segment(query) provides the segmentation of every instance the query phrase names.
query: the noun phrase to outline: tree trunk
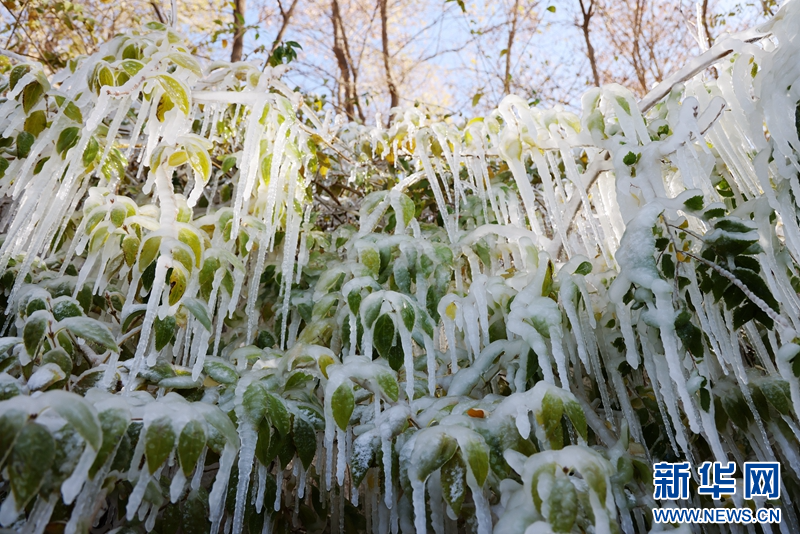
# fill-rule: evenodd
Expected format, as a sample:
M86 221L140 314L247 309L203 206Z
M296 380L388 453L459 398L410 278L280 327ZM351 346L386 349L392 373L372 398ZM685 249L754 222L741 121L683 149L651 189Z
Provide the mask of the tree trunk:
M388 0L379 0L381 24L382 52L387 85L390 96L390 109L399 106L399 94L396 86L393 80L390 61L387 12L387 6Z
M231 55L231 62L236 62L241 61L243 53L244 39L244 20L246 8L246 0L234 0L234 10L233 14L234 18L234 33L232 50Z

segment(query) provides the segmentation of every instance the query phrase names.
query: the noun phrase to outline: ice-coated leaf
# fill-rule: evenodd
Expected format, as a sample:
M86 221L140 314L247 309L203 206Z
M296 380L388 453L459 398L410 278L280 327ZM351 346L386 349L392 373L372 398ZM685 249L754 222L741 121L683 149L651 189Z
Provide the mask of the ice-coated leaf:
M130 416L125 410L118 408L110 408L99 413L98 417L102 431L102 444L92 465L89 472L90 477L94 477L100 468L104 465L111 455L117 448L127 429L130 423Z
M186 228L180 228L178 236L179 240L191 248L194 253L196 267L200 267L202 259L202 246L200 238L197 233Z
M398 399L399 393L399 385L394 375L389 372L383 372L376 375L376 380L386 396L395 403Z
M586 275L591 273L593 267L591 263L587 261L583 261L574 272L574 274L581 275Z
M142 272L155 260L160 248L161 240L160 236L147 237L142 246L139 255L139 268Z
M293 423L292 434L297 453L305 469L309 468L313 460L316 453L316 433L312 425L303 418L295 415Z
M40 310L29 316L23 329L23 340L27 353L34 356L44 336L51 317L50 313L45 310Z
M560 533L567 533L571 532L577 516L578 508L578 496L575 488L567 476L556 476L555 480L548 496L549 511L549 515L548 519L553 532Z
M466 495L467 483L466 477L467 469L461 454L455 453L441 468L441 474L442 494L445 500L450 507L457 515L461 515L461 509Z
M78 141L80 131L78 127L68 127L60 132L56 145L56 150L58 154L64 157L67 151L73 147Z
M99 150L99 143L93 135L89 140L83 153L82 158L82 162L85 168L90 166L95 160L98 154Z
M266 393L266 403L267 417L282 437L286 437L289 433L291 428L291 417L282 399L270 393Z
M8 454L11 450L15 440L28 419L28 415L23 411L15 409L11 409L4 412L0 417L0 466L3 465Z
M21 510L25 508L30 500L37 492L44 481L45 475L49 470L55 457L55 442L49 430L45 427L35 422L29 421L21 429L14 443L8 462L8 474L11 488L17 508Z
M397 216L401 216L405 227L407 226L415 216L416 207L412 199L406 195L401 193L399 197L400 204L402 212Z
M111 332L106 325L99 321L88 317L70 317L59 322L59 328L65 328L73 335L96 344L104 348L113 352L119 352L119 348L117 345Z
M145 435L145 456L150 474L155 472L167 459L175 446L176 437L172 422L168 416L162 416L151 422L148 426Z
M585 442L588 438L588 429L585 414L580 404L574 400L568 400L563 403L565 413L575 429L583 439Z
M334 419L336 423L342 430L346 430L355 407L354 393L350 381L346 381L339 385L332 395L330 401Z
M212 325L211 320L206 303L196 298L185 298L182 303L203 326L209 331L211 331Z
M180 52L173 52L168 55L168 58L176 64L184 68L189 70L198 77L202 77L202 70L198 61L192 56L186 53Z
M200 183L205 184L208 180L211 174L211 159L207 151L201 147L190 145L187 148L189 162L197 177Z
M158 74L158 80L165 92L173 103L176 104L184 115L188 115L190 108L189 93L184 83L172 76L167 74Z
M79 432L82 438L95 450L99 450L102 443L102 431L99 419L92 405L76 394L62 391L50 391L43 396L54 410Z
M391 317L387 314L382 314L377 320L375 324L374 331L373 340L375 348L382 357L387 358L395 339L395 326Z
M486 444L476 433L474 438L467 440L461 444L461 450L473 475L480 486L483 486L489 471L489 453Z
M404 301L402 306L400 310L400 315L404 325L408 331L413 330L416 318L414 308L406 302Z
M66 318L83 316L83 312L76 300L69 299L65 299L63 300L59 300L53 304L53 316L57 322Z
M373 277L378 278L381 263L378 251L370 247L366 247L360 251L360 261L369 270Z
M178 456L183 473L188 477L194 469L198 459L206 444L206 440L205 425L197 420L190 420L184 426L180 434L178 441Z
M267 393L263 385L259 382L254 382L248 386L243 395L242 401L245 413L249 420L255 424L259 423L266 413L267 409Z
M425 481L435 471L439 469L452 458L458 449L458 443L455 438L444 432L436 432L428 439L417 439L411 461L416 478L420 481ZM411 476L411 467L410 465L409 476Z
M545 431L546 436L552 449L557 450L563 448L563 435L561 422L563 414L564 407L562 399L556 394L549 392L544 395L541 405L541 423Z
M66 378L66 373L62 370L60 366L55 363L44 363L28 378L28 388L32 391L40 391L44 390Z
M162 319L156 317L154 324L155 340L155 350L160 351L171 342L175 333L176 321L175 316L167 316Z
M183 267L178 265L174 265L170 276L169 283L170 287L169 294L169 302L170 306L173 306L179 302L185 293L188 281L187 278L187 274Z
M210 357L206 357L204 364L204 369L208 376L217 382L223 384L234 384L238 380L239 375L234 366L227 361L220 358Z

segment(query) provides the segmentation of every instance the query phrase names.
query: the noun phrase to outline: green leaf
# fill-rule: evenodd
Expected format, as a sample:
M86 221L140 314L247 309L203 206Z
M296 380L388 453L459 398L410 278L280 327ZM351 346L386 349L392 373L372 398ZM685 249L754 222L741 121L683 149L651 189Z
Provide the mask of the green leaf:
M561 422L564 409L563 401L558 395L549 392L544 395L541 405L541 423L545 431L546 436L550 445L553 450L558 450L563 448L563 434Z
M378 278L380 271L380 255L376 249L368 247L366 247L360 251L360 261L370 272L374 278Z
M18 409L12 409L5 411L0 417L0 466L1 468L7 456L11 450L18 435L28 419L28 414Z
M400 193L399 198L401 209L401 214L396 215L401 216L405 227L412 221L415 216L416 211L416 207L412 199L408 196L406 194Z
M175 446L176 436L170 417L163 416L156 419L148 425L145 435L145 456L150 474L153 474L167 459Z
M73 367L73 362L69 354L62 348L58 347L49 351L43 355L41 361L42 365L45 365L49 363L53 363L59 367L64 372L65 376L69 376Z
M760 382L759 386L764 395L772 406L783 415L791 416L792 410L790 397L787 397L785 390L781 386L778 379L771 379Z
M202 77L202 70L200 64L190 54L179 52L172 52L167 57L177 65L189 70L198 77Z
M201 183L205 184L208 180L211 174L211 169L212 165L210 156L206 150L200 147L196 147L195 145L187 145L187 151L190 165L194 171L196 178L198 178Z
M283 401L283 400L272 394L267 393L266 397L267 409L266 413L270 421L282 437L286 437L289 433L291 428L291 417Z
M178 456L183 473L188 477L194 470L199 457L203 450L206 444L206 440L205 425L197 420L189 420L181 431L178 442Z
M355 407L354 393L351 383L347 380L338 386L331 397L330 402L335 422L342 430L346 430Z
M629 104L627 100L620 96L616 96L615 99L617 103L623 110L626 114L631 115L631 109Z
M186 87L183 83L172 76L167 74L160 74L157 78L164 90L165 94L167 94L172 102L177 105L184 115L188 115L190 110L190 103L188 95L188 91Z
M155 347L156 351L160 351L171 342L175 334L176 320L174 316L166 316L163 320L157 317L154 322L155 340Z
M258 424L265 415L267 410L267 393L263 386L260 382L254 382L248 386L243 395L243 406L245 414L252 423Z
M704 205L704 200L702 195L698 195L690 198L684 202L685 208L690 211L699 211L703 209Z
M104 348L113 352L119 352L119 348L117 345L111 332L106 325L97 320L86 317L70 317L59 322L59 327L65 328L73 335L96 344Z
M204 369L208 376L217 382L223 384L233 384L237 382L239 375L235 368L227 361L220 358L207 357L204 363Z
M364 439L369 438L368 435L356 441L352 451L352 455L348 464L350 469L351 479L356 486L360 485L364 479L368 471L375 463L380 440L376 437L372 437L367 445L362 443Z
M415 446L414 453L411 460L416 471L417 480L426 481L429 476L450 460L457 451L458 447L458 443L455 438L442 431L435 433L433 439L424 439L424 447L421 447L419 439Z
M696 358L702 358L704 355L701 330L691 322L691 314L685 308L676 318L674 324L676 332L687 350Z
M206 303L196 298L186 298L182 303L206 329L210 332L212 328L211 320Z
M134 76L143 68L143 64L141 62L134 59L124 59L120 65L126 73L130 76Z
M316 433L312 425L301 417L295 416L293 424L293 438L298 457L299 457L305 469L310 467L316 453Z
M47 127L47 118L46 113L42 110L37 110L29 115L26 119L24 125L24 130L36 137Z
M68 298L63 299L53 303L53 317L56 321L60 321L69 317L83 317L83 310L81 310L80 304L73 300Z
M98 416L102 432L102 444L89 472L90 477L94 477L99 470L106 462L114 451L115 451L126 432L130 423L129 415L123 409L117 408L110 408L99 413Z
M467 469L463 459L459 453L455 453L441 468L441 480L443 497L455 514L460 516L462 507L466 494L467 483L466 478Z
M31 134L25 131L21 131L17 136L17 157L21 159L26 158L29 154L35 140L35 137Z
M583 439L584 441L588 440L588 429L585 414L580 404L574 400L567 400L564 404L564 411L575 429Z
M376 381L386 396L391 400L395 402L398 400L399 394L399 385L394 375L389 372L384 372L376 375Z
M350 292L347 297L348 306L353 314L358 314L360 305L362 299L360 291L356 289L351 291Z
M232 169L236 165L237 161L235 156L229 155L223 159L221 168L222 172L226 173Z
M27 422L18 434L9 458L8 475L16 506L18 510L23 510L35 495L44 481L46 473L49 471L55 456L55 441L48 429L42 425L34 422Z
M628 166L634 165L638 160L638 156L635 152L629 151L623 158L623 163Z
M557 474L554 481L548 497L549 511L549 515L548 519L553 532L560 533L567 533L571 532L577 516L578 510L578 497L577 492L569 477Z
M84 167L88 167L92 163L94 162L98 154L99 150L99 143L93 135L89 140L82 156L82 162Z
M474 107L480 102L480 101L483 96L483 92L478 92L473 95L471 103L473 108Z
M472 473L476 480L479 486L483 486L488 475L489 467L489 453L488 448L482 439L476 438L470 439L463 443L461 447L463 455L464 455Z
M50 314L45 310L38 310L28 318L23 329L23 340L26 350L30 356L34 356L45 334L50 318Z
M394 344L395 336L395 326L391 317L387 314L382 314L377 320L374 327L374 331L373 342L376 349L381 356L387 359L389 351Z
M548 12L555 13L556 11L556 6L552 6L552 5L546 8Z
M51 408L69 423L94 450L99 450L102 444L102 430L100 422L92 406L77 394L60 391L52 391L45 394Z
M38 103L44 93L45 89L41 83L37 81L34 81L25 86L22 92L23 111L28 114L33 107Z
M587 261L583 261L574 272L574 274L581 275L586 276L584 275L590 274L593 268L592 264Z
M63 158L68 150L75 146L78 140L80 131L78 127L68 127L60 132L56 145L56 152Z
M170 276L169 283L170 287L169 294L169 302L170 306L173 306L179 302L180 302L182 297L185 292L187 284L187 275L185 270L180 265L174 265Z
M404 325L408 331L412 331L416 320L414 308L404 301L402 306L400 310L400 314Z

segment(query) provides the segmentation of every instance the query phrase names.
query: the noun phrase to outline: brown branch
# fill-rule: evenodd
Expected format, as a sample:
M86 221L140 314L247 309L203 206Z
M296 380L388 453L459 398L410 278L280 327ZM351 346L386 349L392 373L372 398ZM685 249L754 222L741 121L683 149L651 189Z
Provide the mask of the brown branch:
M297 3L298 5L298 0L293 0L291 4L287 10L284 10L280 1L278 1L279 8L282 18L282 22L280 27L271 47L270 54L272 54L283 39L283 37L288 27Z
M506 95L510 93L511 69L511 52L516 34L519 8L519 0L515 0L512 10L511 27L508 34L505 63L505 70L503 82L503 88Z
M390 62L388 31L387 8L388 0L379 0L381 27L382 50L383 60L387 85L390 96L390 109L396 108L399 104L399 92L393 80ZM387 121L392 120L388 116Z
M579 25L583 33L585 43L587 50L587 56L589 60L592 71L593 78L595 86L601 86L601 81L597 65L597 61L594 47L591 41L590 34L590 25L591 19L594 14L594 0L588 0L588 9L585 5L584 0L579 0L579 2L583 19Z

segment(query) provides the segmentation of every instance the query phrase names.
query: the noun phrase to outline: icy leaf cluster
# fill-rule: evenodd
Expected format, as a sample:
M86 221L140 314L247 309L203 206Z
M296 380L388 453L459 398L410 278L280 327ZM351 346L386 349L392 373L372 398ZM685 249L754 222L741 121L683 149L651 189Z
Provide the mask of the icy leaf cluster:
M651 465L657 461L736 461L779 461L784 467L780 500L747 502L737 493L733 505L782 508L781 532L799 532L800 462L800 61L800 0L791 0L770 23L720 41L638 103L625 88L613 84L586 92L579 115L560 109L540 110L511 95L492 113L460 126L416 108L397 111L389 127L346 123L280 81L283 68L201 61L190 54L182 37L160 23L118 37L49 78L37 64L16 64L6 74L0 110L0 287L3 310L0 348L0 527L38 534L57 523L67 534L122 529L138 532L318 532L433 533L646 532L653 528L651 509L668 503L653 501ZM707 496L691 495L692 507L719 506Z

